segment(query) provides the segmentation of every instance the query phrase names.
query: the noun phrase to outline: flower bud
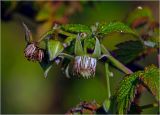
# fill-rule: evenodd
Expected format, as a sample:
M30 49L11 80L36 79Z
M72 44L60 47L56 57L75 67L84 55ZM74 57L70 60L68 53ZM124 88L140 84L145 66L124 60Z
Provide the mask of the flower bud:
M87 78L91 77L95 75L96 68L96 64L97 62L96 58L94 58L87 56L76 56L74 60L73 70L73 74L76 75L81 76L85 78Z
M42 50L37 47L36 47L34 43L32 43L28 45L27 46L24 51L25 57L29 60L33 61L37 61L41 62L44 56L44 54L43 50Z

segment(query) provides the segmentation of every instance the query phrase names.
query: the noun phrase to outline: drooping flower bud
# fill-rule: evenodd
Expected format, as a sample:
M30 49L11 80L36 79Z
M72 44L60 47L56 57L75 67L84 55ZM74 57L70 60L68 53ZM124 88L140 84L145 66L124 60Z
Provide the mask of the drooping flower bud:
M97 62L96 58L94 58L87 56L76 56L74 60L73 70L73 74L76 75L81 76L85 78L89 78L95 75L96 68L96 64Z
M37 61L41 62L44 56L44 54L43 50L42 50L34 45L36 44L34 43L32 43L28 45L27 46L24 51L25 57L29 60L33 61Z

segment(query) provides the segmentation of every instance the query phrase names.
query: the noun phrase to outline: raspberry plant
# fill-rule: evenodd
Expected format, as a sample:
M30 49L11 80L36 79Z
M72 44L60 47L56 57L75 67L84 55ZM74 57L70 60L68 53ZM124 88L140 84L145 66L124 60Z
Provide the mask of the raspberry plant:
M154 106L159 106L159 74L160 70L156 66L152 65L145 68L144 71L140 71L134 72L122 64L119 60L122 60L122 62L127 63L133 60L137 57L145 54L146 55L145 51L151 48L158 49L158 41L153 38L157 35L153 34L155 30L156 26L151 29L149 26L147 31L151 31L153 32L148 39L143 39L143 33L139 32L137 29L142 22L146 21L145 25L150 26L153 24L153 20L149 18L144 20L140 14L139 10L135 10L128 18L128 23L130 27L121 22L99 23L94 24L96 25L89 26L78 24L55 25L52 29L47 32L40 38L36 41L34 40L30 31L27 26L23 23L25 30L25 37L27 44L24 52L27 59L33 61L37 61L44 70L44 76L47 77L47 74L52 67L53 63L56 63L60 65L65 74L69 78L76 77L89 78L94 77L96 73L96 67L99 62L103 62L105 66L105 70L106 74L108 97L107 95L106 99L103 104L97 104L94 102L82 102L75 108L70 109L67 114L81 113L105 113L114 114L116 113L121 114L125 114L130 112L135 106L139 108L143 108L136 104L133 107L135 95L136 96L139 85L143 85L149 92L155 96L156 101ZM130 41L122 43L117 45L118 49L114 51L118 59L116 59L108 49L104 45L102 41L107 35L117 32L115 33L130 34L139 39L136 41ZM114 94L111 94L110 89L110 85L109 78L114 75L109 69L110 65L112 65L126 74L124 78L121 82L117 90ZM150 16L150 14L144 12L148 12L148 8L141 12L146 15L143 17ZM103 112L99 110L101 109L105 110ZM131 15L136 14L136 17ZM137 108L136 110L137 114L138 112Z

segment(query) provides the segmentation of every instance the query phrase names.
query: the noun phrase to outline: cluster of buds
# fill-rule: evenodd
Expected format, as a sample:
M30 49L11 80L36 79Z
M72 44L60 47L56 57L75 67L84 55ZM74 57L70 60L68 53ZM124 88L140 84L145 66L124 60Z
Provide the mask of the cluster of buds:
M90 77L95 75L96 68L96 64L97 62L96 58L94 58L87 56L76 56L74 60L73 69L73 74L76 75L81 76L85 78L90 78Z
M37 61L41 62L44 56L44 53L42 49L38 48L35 44L36 43L32 43L28 45L27 46L24 51L25 57L29 60L33 61Z

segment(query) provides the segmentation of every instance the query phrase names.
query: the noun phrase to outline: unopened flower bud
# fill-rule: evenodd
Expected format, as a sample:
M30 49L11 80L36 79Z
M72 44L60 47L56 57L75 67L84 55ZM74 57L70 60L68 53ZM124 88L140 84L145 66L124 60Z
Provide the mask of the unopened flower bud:
M97 62L96 58L94 58L87 56L76 56L74 60L73 71L74 75L83 76L81 77L87 78L91 77L95 75L96 68L96 64Z
M28 60L37 61L41 62L44 56L44 54L43 50L42 50L37 47L36 47L34 43L32 43L28 45L27 46L24 51L25 56Z

